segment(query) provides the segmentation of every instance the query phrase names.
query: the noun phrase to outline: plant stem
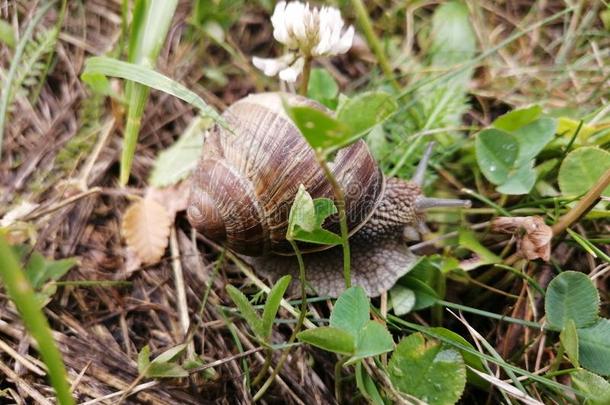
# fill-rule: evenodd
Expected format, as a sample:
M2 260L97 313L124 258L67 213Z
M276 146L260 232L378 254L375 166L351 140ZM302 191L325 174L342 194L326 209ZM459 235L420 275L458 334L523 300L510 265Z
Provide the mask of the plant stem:
M344 365L348 358L347 356L341 356L335 365L334 373L335 383L335 397L338 404L342 403L341 387L342 369Z
M346 289L351 287L350 258L349 236L346 216L345 197L342 189L330 170L325 156L322 151L316 151L317 160L324 172L327 179L331 185L336 202L339 218L343 252L343 272Z
M288 240L295 252L298 261L299 269L299 278L301 298L302 300L299 316L297 322L287 343L289 347L284 350L277 364L272 373L259 390L253 397L254 402L258 401L264 394L279 373L290 351L290 346L295 340L303 325L307 309L306 288L305 267L301 252L294 240Z
M307 96L308 88L308 84L310 76L311 68L311 64L312 60L311 56L306 56L305 59L302 76L301 79L299 91L299 94L306 97Z
M395 90L399 90L400 86L394 76L393 70L384 52L380 41L374 31L372 24L362 0L352 0L351 3L355 10L358 21L364 33L368 43L372 49L385 76Z
M272 361L273 351L272 349L266 349L265 352L265 360L261 369L257 375L255 377L251 384L253 387L258 385L262 380L267 372L270 366Z

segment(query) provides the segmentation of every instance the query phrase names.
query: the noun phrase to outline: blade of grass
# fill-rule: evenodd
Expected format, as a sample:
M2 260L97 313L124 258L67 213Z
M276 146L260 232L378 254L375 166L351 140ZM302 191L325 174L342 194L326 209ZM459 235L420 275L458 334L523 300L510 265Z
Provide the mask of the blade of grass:
M177 0L156 1L148 0L137 0L135 3L129 41L128 60L135 65L154 66L169 29L177 4ZM128 82L126 88L128 110L124 138L124 142L121 159L120 176L120 182L123 186L128 182L144 110L149 94L150 88L136 82Z
M214 109L204 102L202 98L179 83L164 75L148 67L134 64L107 57L90 57L86 62L82 77L84 81L88 81L89 77L93 77L100 74L111 77L115 77L136 82L145 86L164 92L180 99L190 104L199 109L202 115L209 117L222 124L222 119Z
M12 251L4 237L0 237L0 276L8 294L15 304L27 329L37 342L39 351L47 367L50 380L56 392L59 405L70 405L74 403L67 380L67 375L60 352L55 344L50 327L39 305L34 292Z
M5 121L9 104L12 87L12 83L15 77L27 44L31 39L33 32L49 9L56 3L52 1L40 7L40 8L37 12L28 25L25 31L21 37L14 53L8 73L2 85L3 90L0 99L0 156L1 158Z

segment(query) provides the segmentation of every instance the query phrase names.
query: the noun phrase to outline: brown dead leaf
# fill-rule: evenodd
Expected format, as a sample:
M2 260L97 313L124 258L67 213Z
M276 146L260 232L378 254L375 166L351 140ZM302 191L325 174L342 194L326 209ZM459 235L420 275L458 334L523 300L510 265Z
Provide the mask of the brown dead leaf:
M167 246L172 221L170 215L165 207L151 198L144 198L134 203L126 210L122 220L122 232L127 244L145 264L153 264L159 261L163 255Z
M517 239L517 247L522 256L529 260L534 260L540 258L546 261L550 260L551 244L550 244L553 234L552 229L544 223L543 217L535 216L527 217L499 217L493 220L491 224L491 229L496 232L511 234Z

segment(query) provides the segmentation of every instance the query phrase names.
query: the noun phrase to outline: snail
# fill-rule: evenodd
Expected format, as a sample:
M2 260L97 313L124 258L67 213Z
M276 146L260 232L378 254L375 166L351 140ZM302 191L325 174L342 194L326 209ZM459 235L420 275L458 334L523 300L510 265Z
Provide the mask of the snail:
M258 273L273 279L285 274L298 275L298 267L292 248L285 238L290 209L301 183L313 198L333 198L333 192L318 163L314 152L284 110L283 101L292 106L308 106L327 111L321 104L301 96L282 93L262 93L248 96L231 105L223 114L225 126L215 125L205 136L203 154L192 177L187 216L192 226L206 237L225 246L246 259ZM431 207L468 207L470 201L429 198L422 195L421 186L431 147L427 149L411 181L385 177L363 140L359 140L337 152L331 165L331 171L344 191L347 222L350 236L352 284L363 286L369 296L377 296L391 287L414 264L416 257L409 249L406 242L417 238L424 223L424 210ZM303 253L307 283L317 294L337 297L344 288L342 251L340 246L302 245L298 247ZM339 234L338 215L326 218L323 227Z

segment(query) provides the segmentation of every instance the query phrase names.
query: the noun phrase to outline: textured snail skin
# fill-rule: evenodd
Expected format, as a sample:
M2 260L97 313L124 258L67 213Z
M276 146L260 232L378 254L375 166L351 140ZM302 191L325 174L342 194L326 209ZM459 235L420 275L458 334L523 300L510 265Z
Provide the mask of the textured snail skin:
M297 263L285 238L289 212L299 186L303 184L313 198L333 198L332 190L317 162L313 151L284 111L283 101L293 105L306 105L325 110L320 104L300 96L278 93L262 93L247 97L235 103L222 114L228 128L216 126L206 134L204 152L191 181L191 192L187 216L192 225L205 236L244 256L258 272L273 278L286 274L297 275ZM398 278L407 272L416 259L403 240L404 228L416 228L423 220L422 214L415 211L415 202L422 192L417 184L395 178L385 179L365 143L360 140L338 152L330 169L346 194L346 211L350 233L353 285L362 285L370 296L376 296L390 288ZM311 288L320 295L338 296L344 288L342 269L343 260L340 247L322 247L310 245L299 245L305 253L306 275ZM324 223L324 228L339 233L338 219L334 215Z

